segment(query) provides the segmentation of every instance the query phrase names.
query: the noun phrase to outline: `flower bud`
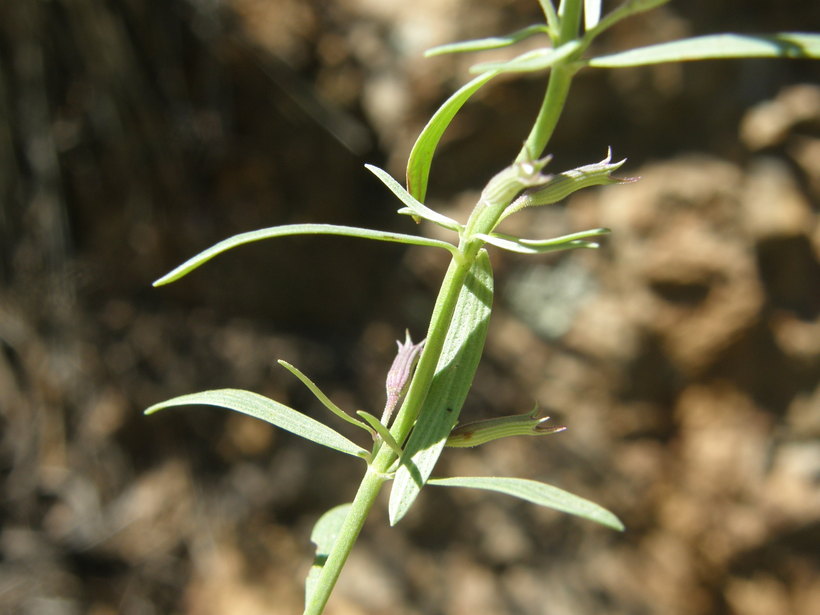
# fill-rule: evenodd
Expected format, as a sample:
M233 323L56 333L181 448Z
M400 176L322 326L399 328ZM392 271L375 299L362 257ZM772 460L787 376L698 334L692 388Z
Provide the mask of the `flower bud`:
M416 365L425 342L425 339L417 344L413 344L408 330L404 344L398 341L398 352L386 377L386 404L381 420L384 425L388 424L391 416L410 383Z

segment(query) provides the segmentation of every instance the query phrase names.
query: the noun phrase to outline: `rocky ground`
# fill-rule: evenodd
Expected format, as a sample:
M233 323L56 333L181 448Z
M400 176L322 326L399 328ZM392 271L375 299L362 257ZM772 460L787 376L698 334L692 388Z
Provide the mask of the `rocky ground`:
M422 250L328 238L283 240L230 253L170 288L152 290L150 282L188 256L235 232L290 222L336 222L412 233L413 223L392 214L397 205L361 165L374 162L400 177L409 146L436 105L464 80L472 58L422 59L423 49L442 42L514 30L537 19L537 3L520 0L421 2L246 0L111 3L57 0L0 6L0 386L2 489L0 541L0 612L28 614L298 614L311 553L310 529L321 512L351 498L363 467L258 422L214 409L193 408L145 418L142 409L169 396L220 386L252 389L322 418L322 409L275 360L282 357L312 376L343 408L381 409L385 369L405 328L421 337L446 262ZM463 417L489 417L543 407L568 431L444 453L437 473L520 475L556 484L610 507L629 528L622 534L499 496L429 489L403 523L391 530L382 507L370 519L328 610L329 614L713 615L812 615L820 609L820 70L810 64L756 61L594 73L579 79L552 149L554 171L602 159L609 145L635 183L580 193L559 207L523 212L507 228L537 238L601 225L614 230L601 250L535 259L492 253L499 294L484 358ZM489 85L448 132L434 166L429 203L455 217L464 218L483 183L514 156L537 106L544 80L535 77ZM820 16L814 2L678 3L623 25L601 44L615 49L699 32L816 29Z

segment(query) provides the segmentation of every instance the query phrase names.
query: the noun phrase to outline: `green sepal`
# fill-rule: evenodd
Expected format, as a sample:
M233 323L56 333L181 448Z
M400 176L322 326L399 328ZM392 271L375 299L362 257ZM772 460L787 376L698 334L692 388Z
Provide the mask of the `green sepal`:
M504 219L524 208L552 204L560 201L575 192L584 188L601 185L607 185L634 182L637 178L614 178L611 174L616 171L625 163L626 159L611 163L611 150L609 150L606 158L599 162L578 167L552 176L540 186L524 190L502 213L500 220Z
M504 477L456 477L430 479L427 484L436 486L470 488L492 491L516 497L538 505L550 508L590 520L619 531L624 531L624 525L614 514L597 504L586 499L551 485L527 479Z
M257 418L316 443L365 460L370 456L368 452L328 426L289 407L261 395L249 391L236 389L218 389L179 396L154 405L145 410L145 414L152 414L165 408L193 405L207 405L225 408Z
M564 431L567 427L558 425L549 427L545 423L551 418L539 416L540 412L537 408L528 413L475 421L460 425L451 431L446 442L445 446L459 448L474 447L495 440L515 436L540 436Z

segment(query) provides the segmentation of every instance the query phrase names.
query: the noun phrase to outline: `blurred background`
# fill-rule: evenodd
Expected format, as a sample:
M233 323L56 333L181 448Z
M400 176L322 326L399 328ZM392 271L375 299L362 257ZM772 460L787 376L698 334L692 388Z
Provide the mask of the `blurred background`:
M0 465L0 612L32 615L287 614L301 612L303 581L313 556L309 530L322 511L351 499L364 466L250 419L212 408L180 409L145 418L141 410L171 396L219 386L252 389L325 420L327 414L275 360L282 357L307 373L343 408L381 412L385 373L405 329L422 338L447 259L421 249L328 237L283 239L232 251L168 288L152 289L151 282L187 257L234 233L285 223L328 222L416 233L416 227L363 164L377 164L400 179L412 141L438 104L466 80L474 61L509 56L509 52L423 59L423 49L446 42L507 32L541 20L533 0L306 0L31 0L0 2ZM466 420L527 411L537 404L569 430L555 436L500 441L475 449L444 452L439 475L499 474L544 480L612 508L628 526L623 534L510 499L471 491L428 490L398 528L389 529L383 506L370 518L327 611L332 614L708 615L820 614L820 77L817 63L756 60L585 72L577 80L551 151L553 172L604 159L608 145L637 183L581 192L562 205L520 214L506 228L535 238L606 225L614 230L601 250L527 259L493 251L498 293L485 356L462 415ZM428 204L464 220L482 185L516 155L541 100L544 75L494 81L468 105L445 136L433 167ZM820 6L813 0L681 1L623 23L601 41L599 50L613 50L700 33L819 30Z

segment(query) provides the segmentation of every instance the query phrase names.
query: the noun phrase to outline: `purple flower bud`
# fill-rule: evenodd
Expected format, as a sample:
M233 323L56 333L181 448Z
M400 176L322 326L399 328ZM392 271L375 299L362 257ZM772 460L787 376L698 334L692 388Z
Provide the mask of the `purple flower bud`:
M413 344L408 330L404 344L398 341L398 352L386 377L386 389L387 399L381 422L386 425L404 393L408 387L425 341L423 340L417 344Z

